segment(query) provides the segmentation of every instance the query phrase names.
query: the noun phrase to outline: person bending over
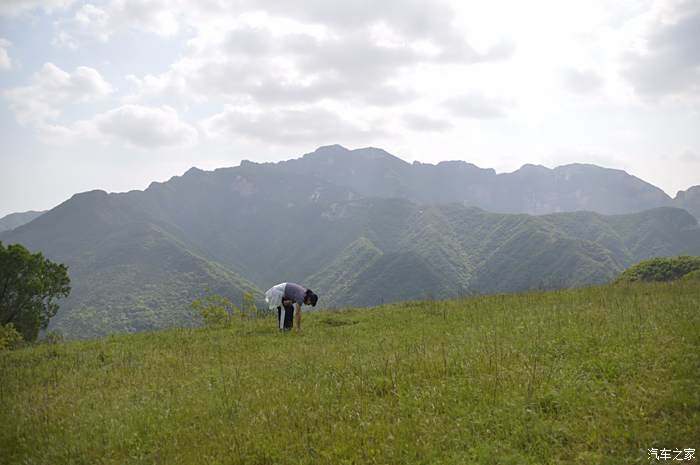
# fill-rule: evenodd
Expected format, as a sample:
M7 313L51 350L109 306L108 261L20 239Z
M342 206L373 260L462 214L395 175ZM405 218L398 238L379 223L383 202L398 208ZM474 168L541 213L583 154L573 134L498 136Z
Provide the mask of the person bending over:
M278 315L279 330L289 330L296 325L297 331L301 331L301 309L302 305L308 305L315 306L318 300L318 296L311 290L295 283L281 283L269 289L265 294L265 299L268 305L271 310L277 309ZM296 313L294 307L296 305Z

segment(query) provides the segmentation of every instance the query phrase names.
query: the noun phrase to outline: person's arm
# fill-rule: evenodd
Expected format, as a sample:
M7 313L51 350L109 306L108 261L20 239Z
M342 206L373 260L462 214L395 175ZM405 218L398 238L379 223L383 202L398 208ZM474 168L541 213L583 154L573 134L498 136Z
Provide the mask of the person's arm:
M295 324L297 331L301 331L301 310L302 306L300 303L296 303L295 322Z

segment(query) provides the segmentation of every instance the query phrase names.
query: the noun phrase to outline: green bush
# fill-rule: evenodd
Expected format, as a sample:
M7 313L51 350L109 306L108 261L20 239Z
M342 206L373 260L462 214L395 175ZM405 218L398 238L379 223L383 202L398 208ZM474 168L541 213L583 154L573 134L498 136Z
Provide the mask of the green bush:
M63 333L59 330L53 330L51 331L50 331L43 337L42 342L49 344L57 344L63 342L65 338L64 337Z
M619 283L645 281L643 282L658 282L673 281L679 279L692 272L700 270L700 257L690 256L680 256L669 258L654 258L643 261L629 268L625 271L615 281Z
M243 317L255 317L259 316L259 310L255 302L255 295L251 292L245 292L243 295L243 299L241 315Z
M23 340L22 335L17 331L12 323L5 325L0 325L0 351L5 350L11 350L16 348L22 344Z
M231 325L236 312L242 315L241 310L231 302L228 298L215 294L208 294L202 298L194 300L191 304L196 313L203 321L205 327L223 327Z
M700 269L698 269L685 274L681 279L684 281L696 281L700 282Z

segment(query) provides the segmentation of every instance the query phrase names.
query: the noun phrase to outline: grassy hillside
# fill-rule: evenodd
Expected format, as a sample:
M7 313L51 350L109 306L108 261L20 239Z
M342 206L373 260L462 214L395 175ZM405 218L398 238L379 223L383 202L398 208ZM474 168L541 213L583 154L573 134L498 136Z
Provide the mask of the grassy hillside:
M681 281L510 295L499 295L440 302L404 302L361 311L319 312L304 316L304 333L279 334L271 320L238 321L235 327L222 329L178 329L35 347L0 354L0 463L103 464L341 464L345 463L410 464L648 464L647 448L696 448L700 434L700 285Z

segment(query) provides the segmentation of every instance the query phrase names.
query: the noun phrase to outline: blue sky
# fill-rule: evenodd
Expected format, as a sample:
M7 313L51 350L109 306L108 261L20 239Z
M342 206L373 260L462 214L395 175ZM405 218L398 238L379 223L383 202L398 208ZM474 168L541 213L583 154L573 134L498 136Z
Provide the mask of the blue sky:
M378 146L406 160L427 162L460 159L501 171L512 171L529 162L549 167L580 161L623 169L673 194L700 182L700 3L696 1L646 0L537 1L454 1L402 0L339 2L324 0L145 0L110 0L86 2L69 0L5 0L0 9L0 216L17 211L51 208L78 192L96 188L112 191L141 189L197 166L206 169L237 165L241 160L270 161L293 158L326 144L340 143L349 147Z

